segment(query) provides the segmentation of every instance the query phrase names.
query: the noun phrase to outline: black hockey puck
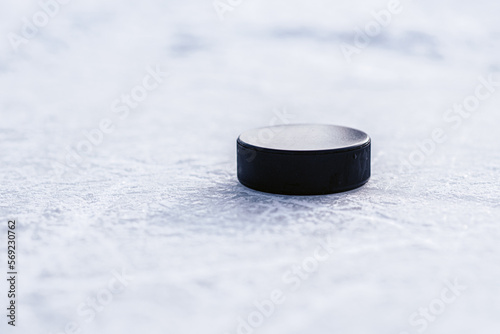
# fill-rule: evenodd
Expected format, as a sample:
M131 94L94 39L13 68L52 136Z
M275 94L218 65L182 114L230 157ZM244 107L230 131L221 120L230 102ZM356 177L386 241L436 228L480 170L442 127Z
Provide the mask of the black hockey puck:
M244 185L255 190L270 193L292 195L315 195L328 194L346 191L359 187L366 183L370 177L370 163L371 141L369 136L364 132L346 127L330 125L282 125L251 130L241 134L237 141L237 171L239 181Z

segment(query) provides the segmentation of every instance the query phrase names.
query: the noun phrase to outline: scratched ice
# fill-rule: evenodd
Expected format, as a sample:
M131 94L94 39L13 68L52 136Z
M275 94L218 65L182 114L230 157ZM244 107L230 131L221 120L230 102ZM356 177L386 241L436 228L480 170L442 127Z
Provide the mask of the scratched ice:
M403 10L347 62L339 47L343 43L353 45L356 30L375 20L370 12L388 8L385 1L244 1L220 21L211 1L149 1L139 3L132 1L74 1L67 4L14 53L6 34L23 30L23 17L30 18L41 8L36 4L5 3L0 11L1 46L0 61L0 219L17 218L19 223L20 306L17 333L70 333L79 326L83 333L284 333L419 333L499 333L500 302L500 205L499 85L471 112L447 111L476 93L476 88L493 73L500 81L498 1L401 1ZM262 194L242 187L235 178L235 139L245 129L283 122L341 124L361 129L371 135L373 172L369 184L355 191L323 197L291 197ZM157 64L169 75L133 108L121 102L122 94L141 93L138 87ZM84 132L99 128L102 119L111 119L114 131L103 136L101 145L84 146ZM256 304L270 299L274 290L282 291L282 302L260 320ZM1 264L5 259L5 223L1 229ZM411 171L400 166L411 155L416 165ZM447 138L443 144L432 140L436 128ZM11 333L2 314L1 333ZM324 261L312 261L318 250ZM5 302L6 280L0 286ZM448 287L458 283L457 294Z

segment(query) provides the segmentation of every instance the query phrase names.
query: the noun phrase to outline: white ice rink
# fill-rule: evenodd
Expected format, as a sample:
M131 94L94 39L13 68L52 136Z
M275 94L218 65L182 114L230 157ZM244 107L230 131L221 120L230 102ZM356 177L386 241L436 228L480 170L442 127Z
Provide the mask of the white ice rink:
M211 0L73 1L42 5L30 0L0 4L0 278L7 274L7 220L17 218L19 284L16 328L7 325L7 281L0 282L0 333L45 334L75 333L272 334L471 334L500 333L500 40L499 1L402 0L399 6L383 1L220 0L218 14ZM372 179L359 190L330 196L294 197L263 194L241 186L235 177L236 136L250 128L284 123L321 123L351 126L367 132L372 138ZM359 33L367 28L372 36Z

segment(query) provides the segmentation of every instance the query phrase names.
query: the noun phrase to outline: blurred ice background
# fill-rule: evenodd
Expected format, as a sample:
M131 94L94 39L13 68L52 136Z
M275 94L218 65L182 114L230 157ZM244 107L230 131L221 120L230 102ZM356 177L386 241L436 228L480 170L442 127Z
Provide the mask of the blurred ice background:
M454 127L442 119L449 108L475 93L479 80L500 72L500 3L493 1L401 1L402 10L349 63L340 50L341 43L352 44L358 29L375 20L370 12L387 9L388 1L265 0L220 1L233 6L221 20L211 1L76 1L62 4L50 22L14 51L9 38L23 30L23 18L30 20L41 8L37 1L3 2L0 7L0 219L19 219L20 303L17 333L70 333L75 325L83 333L238 333L239 321L256 312L254 302L266 299L278 288L287 298L258 328L239 329L241 333L485 333L499 333L500 291L500 143L498 139L500 91L483 101L477 110ZM294 123L330 123L360 128L372 136L372 180L361 189L343 194L318 197L292 197L268 195L245 189L235 177L235 139L245 129L273 124L279 114ZM112 103L142 83L148 69L158 66L169 73L162 84L124 118L111 111ZM333 253L293 292L282 276L311 256L325 237L331 241ZM98 128L102 119L112 119L115 128L73 167L63 167L67 156L85 137L82 132ZM103 297L114 272L124 270L133 278L122 293L117 294L90 319L80 312L95 298ZM439 127L449 138L409 172L400 165ZM456 280L466 288L457 299L433 317L414 316L431 305L436 312L443 289ZM6 225L2 223L0 248L4 259ZM11 333L2 311L1 333ZM0 283L5 306L6 281Z

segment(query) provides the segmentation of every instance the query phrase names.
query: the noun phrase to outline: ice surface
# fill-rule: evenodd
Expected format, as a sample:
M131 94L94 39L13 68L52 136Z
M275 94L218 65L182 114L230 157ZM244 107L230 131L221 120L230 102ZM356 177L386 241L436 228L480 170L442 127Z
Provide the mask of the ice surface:
M7 328L3 310L0 333L54 333L71 332L71 321L79 324L83 333L238 333L239 317L247 321L256 311L255 301L268 300L274 290L281 290L286 298L262 324L243 333L356 333L417 333L427 325L425 333L498 333L500 329L500 143L498 139L500 91L480 101L480 106L465 118L446 112L475 93L481 77L500 76L500 44L499 2L487 1L402 1L403 10L348 63L339 46L354 41L356 27L363 28L375 18L369 13L387 8L385 1L283 1L245 0L220 20L211 1L121 1L73 1L61 6L59 12L25 44L14 53L7 35L22 30L24 17L30 18L41 9L35 1L3 3L0 12L0 219L19 219L20 306L17 331ZM238 184L235 174L236 137L246 129L288 122L337 124L362 129L372 137L372 179L364 187L347 193L316 197L288 197L257 193ZM157 66L170 75L133 110L114 113L111 106L125 94L129 94ZM103 119L112 119L115 128L89 153L81 153L81 162L65 166L69 150L76 151L88 131L99 128ZM121 294L107 295L105 291L123 269L133 277ZM309 266L312 272L300 280L300 288L289 282L294 265ZM329 243L331 254L314 269L311 258L322 244ZM444 303L442 293L457 280L460 288L452 303ZM5 224L0 226L1 264L6 258ZM91 320L87 303L97 296L101 300ZM417 312L431 306L437 315L426 319ZM7 283L2 280L0 293L5 306ZM438 129L447 134L445 143L428 143L443 136Z

